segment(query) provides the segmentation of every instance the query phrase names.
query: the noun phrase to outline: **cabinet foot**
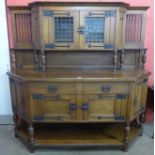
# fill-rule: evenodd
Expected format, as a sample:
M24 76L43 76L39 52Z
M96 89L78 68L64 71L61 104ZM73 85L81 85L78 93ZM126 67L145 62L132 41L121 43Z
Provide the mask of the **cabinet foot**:
M30 144L28 148L30 153L34 153L35 152L35 148L33 144Z
M15 130L14 134L15 138L18 138L19 137L17 133L16 132Z
M34 128L32 123L30 123L28 129L29 137L29 141L33 146L34 142Z
M128 145L127 147L125 146L124 145L123 152L128 152Z
M139 136L142 136L143 134L143 124L145 120L145 113L142 113L140 116L140 132Z
M128 146L129 140L128 136L129 138L130 127L128 123L125 128L124 133L125 137L124 138L124 144L123 151L126 152L128 151Z

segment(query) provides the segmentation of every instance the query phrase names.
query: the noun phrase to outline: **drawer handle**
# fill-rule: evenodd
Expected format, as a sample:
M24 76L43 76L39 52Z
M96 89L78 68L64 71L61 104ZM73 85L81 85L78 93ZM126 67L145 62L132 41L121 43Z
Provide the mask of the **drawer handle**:
M101 91L106 92L112 91L111 90L111 86L107 85L103 85L102 87L101 85Z
M88 111L89 107L89 104L87 103L83 103L83 105L81 107L83 111Z
M76 111L77 110L77 106L76 103L70 103L69 107L70 109L70 111Z
M52 85L48 86L48 91L51 92L56 92L57 90L57 86L53 86Z

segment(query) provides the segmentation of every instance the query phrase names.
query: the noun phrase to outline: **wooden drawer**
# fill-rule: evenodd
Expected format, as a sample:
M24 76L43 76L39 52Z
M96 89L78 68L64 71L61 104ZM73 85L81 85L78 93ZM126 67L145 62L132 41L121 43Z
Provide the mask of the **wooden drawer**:
M94 84L90 83L86 83L88 84L84 84L83 87L83 93L86 94L102 94L104 93L109 94L107 93L111 94L126 93L128 93L129 89L129 85L125 83L121 84L123 83L116 83L118 84L114 83L92 83Z
M51 93L56 94L75 94L76 92L76 85L74 84L65 84L49 83L33 83L30 85L31 93L49 94Z

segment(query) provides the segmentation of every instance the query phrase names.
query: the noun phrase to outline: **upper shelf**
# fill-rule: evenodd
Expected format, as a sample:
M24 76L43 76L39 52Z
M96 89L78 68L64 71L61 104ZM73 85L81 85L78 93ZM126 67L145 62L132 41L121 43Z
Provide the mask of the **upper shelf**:
M149 7L130 7L129 4L120 2L92 2L88 3L84 2L79 3L77 2L72 3L68 2L63 3L53 2L33 2L35 3L30 3L29 7L10 7L12 16L12 21L14 41L14 48L27 49L31 48L35 49L46 50L114 50L126 48L143 48L145 25L146 11Z

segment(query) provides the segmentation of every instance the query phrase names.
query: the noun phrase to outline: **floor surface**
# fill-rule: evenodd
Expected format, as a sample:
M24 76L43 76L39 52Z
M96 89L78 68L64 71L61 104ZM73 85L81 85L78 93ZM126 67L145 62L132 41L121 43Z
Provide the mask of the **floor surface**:
M148 123L144 124L144 129L143 136L137 138L129 147L129 148L128 152L124 153L122 150L116 149L71 149L70 150L64 149L36 149L35 153L32 154L37 155L153 155L154 145L154 141L151 137L153 133L153 123L149 122L151 123ZM23 143L17 138L14 137L13 125L0 125L0 155L27 155L31 154L27 149Z

